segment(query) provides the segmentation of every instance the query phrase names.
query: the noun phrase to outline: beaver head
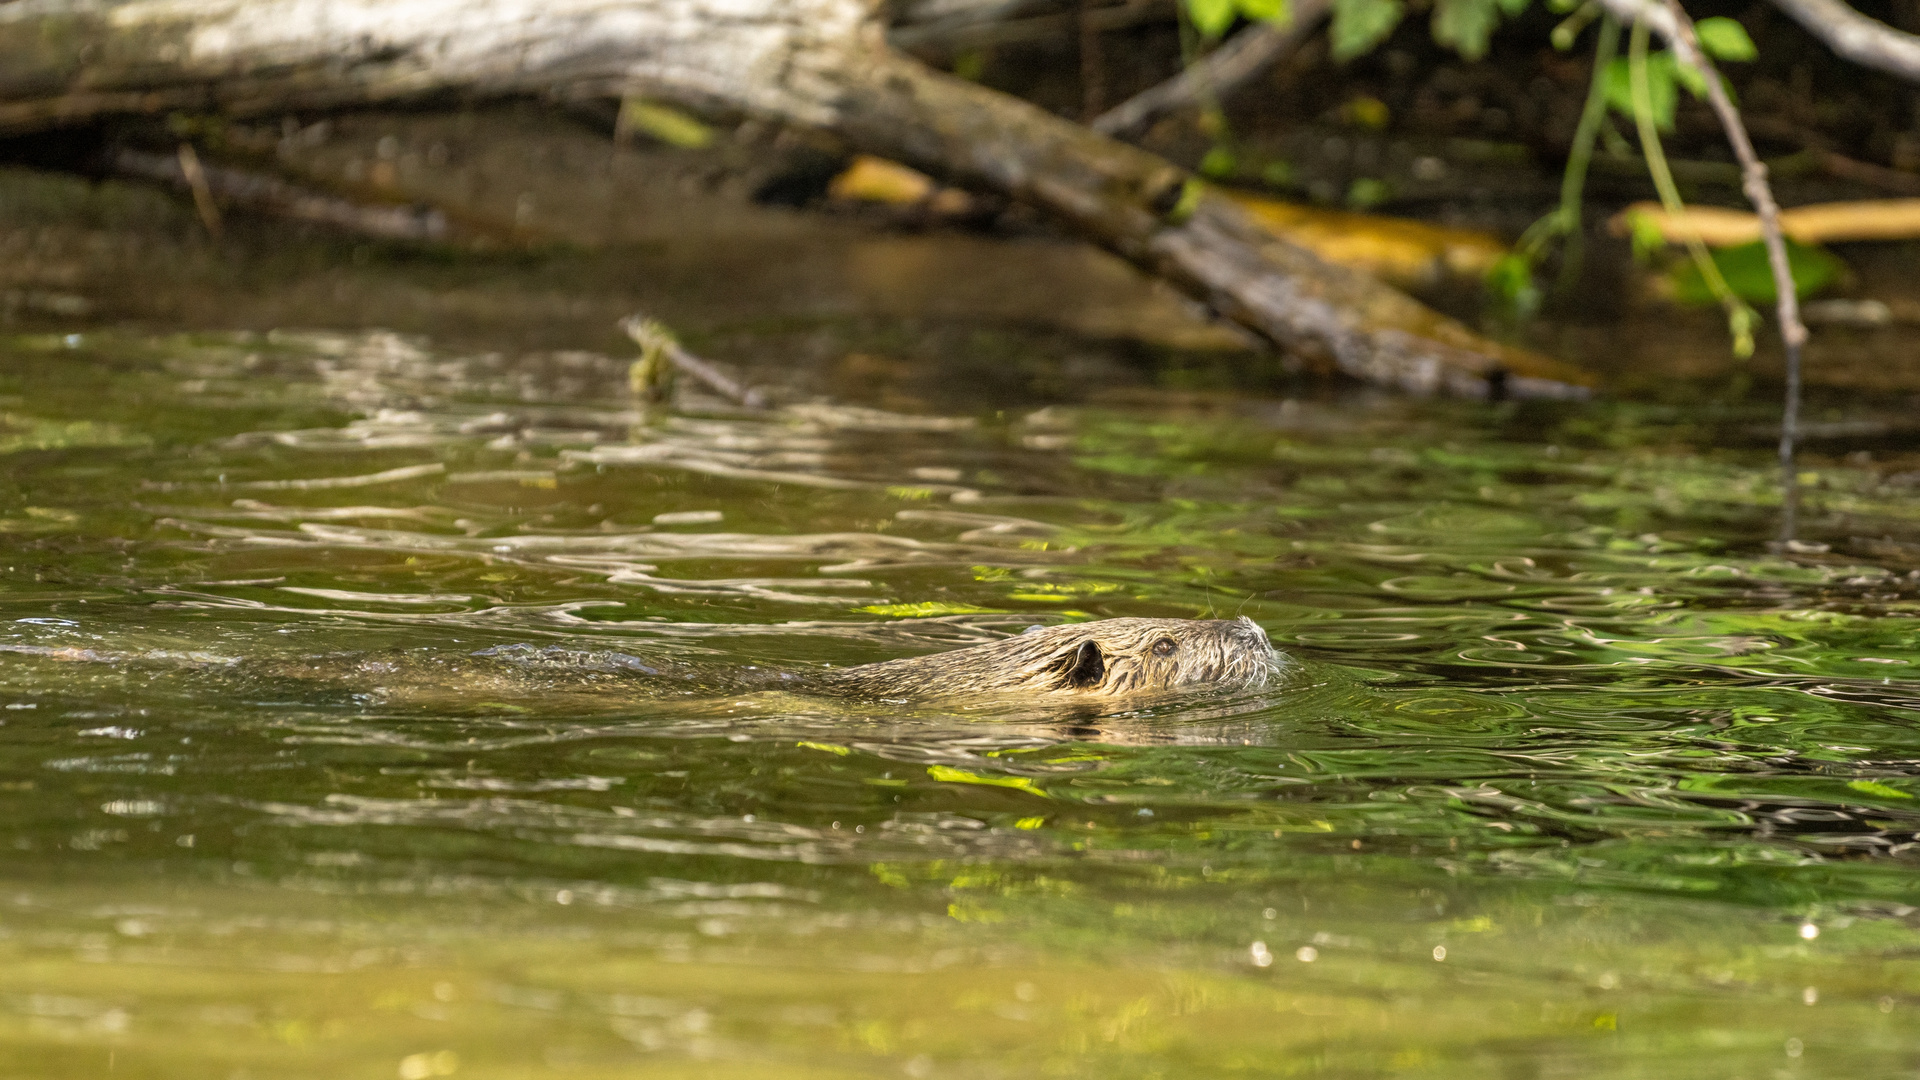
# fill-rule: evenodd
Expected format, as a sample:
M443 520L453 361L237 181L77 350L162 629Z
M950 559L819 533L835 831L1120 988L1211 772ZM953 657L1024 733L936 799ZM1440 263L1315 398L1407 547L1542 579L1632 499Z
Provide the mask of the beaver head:
M840 691L883 697L935 697L987 693L1108 696L1205 688L1233 690L1262 688L1284 662L1259 626L1244 617L1233 620L1121 618L1049 627L1033 627L1023 634L972 648L845 669L827 677L828 686Z

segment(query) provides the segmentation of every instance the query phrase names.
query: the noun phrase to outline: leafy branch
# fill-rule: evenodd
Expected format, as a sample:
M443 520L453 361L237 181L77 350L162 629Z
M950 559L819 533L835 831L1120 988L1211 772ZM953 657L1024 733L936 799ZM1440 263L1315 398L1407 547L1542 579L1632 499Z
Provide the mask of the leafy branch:
M1685 208L1659 140L1660 115L1656 108L1654 71L1646 52L1650 31L1644 20L1636 20L1631 30L1627 62L1630 106L1640 139L1642 153L1662 203L1669 215L1684 220ZM1711 294L1725 309L1736 356L1750 357L1754 349L1753 331L1756 315L1752 308L1734 293L1695 230L1686 227L1682 235L1684 245ZM1673 83L1684 82L1693 91L1697 79L1701 94L1705 92L1704 79L1695 68L1678 65L1670 51L1661 53L1669 61L1659 67L1668 93L1664 101L1666 126L1671 129L1674 103ZM1681 71L1687 72L1693 78L1682 78Z

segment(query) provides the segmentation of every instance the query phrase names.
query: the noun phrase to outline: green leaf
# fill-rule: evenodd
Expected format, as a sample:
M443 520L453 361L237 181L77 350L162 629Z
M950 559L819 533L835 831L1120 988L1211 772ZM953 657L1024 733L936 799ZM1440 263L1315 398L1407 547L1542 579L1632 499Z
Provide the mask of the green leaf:
M1648 58L1647 67L1650 106L1656 128L1663 131L1672 131L1677 92L1673 68L1674 60L1668 53L1660 52ZM1604 92L1608 104L1630 120L1635 116L1631 90L1630 60L1618 57L1610 63L1605 73Z
M1664 65L1670 72L1671 78L1680 85L1685 87L1696 99L1704 99L1706 95L1706 80L1697 68L1679 62L1671 53L1662 52L1649 59L1650 77L1652 77L1652 66L1656 60L1663 59L1669 61Z
M1497 260L1487 273L1485 280L1487 288L1515 316L1522 319L1529 318L1537 311L1542 298L1541 291L1534 278L1533 261L1524 254L1510 253Z
M1477 60L1485 55L1491 33L1499 22L1500 0L1437 0L1432 17L1432 34L1436 42L1454 48L1465 60Z
M1286 23L1290 22L1289 0L1237 0L1237 6L1241 15L1251 21Z
M1388 106L1377 98L1366 94L1360 94L1348 101L1341 109L1342 116L1354 126L1373 131L1382 131L1390 124L1391 112Z
M1388 36L1404 16L1405 8L1402 0L1333 0L1333 14L1329 32L1332 56L1337 61L1344 61L1368 52Z
M1777 298L1763 241L1756 242L1712 251L1711 257L1735 295L1751 303L1770 304ZM1804 298L1836 283L1845 271L1845 264L1837 257L1823 249L1788 241L1787 248L1790 273L1798 295ZM1686 303L1709 305L1716 303L1697 268L1688 262L1674 269L1670 277L1676 299Z
M1525 256L1515 253L1509 253L1496 261L1487 271L1485 279L1487 287L1501 297L1510 301L1520 296L1527 290L1534 288L1532 263Z
M1233 23L1237 15L1235 0L1184 0L1188 15L1195 29L1205 37L1211 39L1220 37Z
M1223 145L1214 145L1203 157L1197 167L1199 172L1210 179L1223 180L1233 175L1238 167L1238 158L1232 149Z
M1385 180L1364 177L1353 180L1346 194L1345 203L1349 208L1362 211L1369 210L1390 201L1393 195L1392 185Z
M1603 75L1602 91L1609 107L1628 119L1632 118L1633 110L1629 61L1623 57L1610 61Z
M1507 18L1515 18L1524 12L1530 4L1530 0L1497 0L1498 7Z
M1726 17L1714 17L1701 20L1694 25L1701 49L1713 58L1733 62L1747 62L1757 58L1757 49L1743 25L1734 19Z
M1665 249L1667 245L1664 231L1653 215L1630 211L1627 216L1633 253L1635 261L1644 262Z
M669 145L685 149L701 149L711 144L715 136L710 127L688 114L672 107L638 98L627 98L621 106L620 123L627 130L640 132Z
M857 607L856 611L885 616L920 618L959 614L992 613L996 610L967 604L935 601L928 602L880 604Z
M1032 780L1024 777L991 777L948 766L936 765L928 767L928 776L938 782L971 784L1009 788L1022 791L1043 798L1052 798L1045 791L1036 786Z
M1184 181L1176 204L1165 216L1164 220L1171 225L1182 225L1191 218L1205 194L1206 188L1205 184L1196 178L1189 177Z
M1850 781L1847 786L1853 790L1872 795L1889 798L1911 799L1915 797L1906 792L1875 781L1862 779Z
M979 82L984 75L987 59L986 53L980 49L962 50L955 57L952 68L952 74L961 79L973 82Z

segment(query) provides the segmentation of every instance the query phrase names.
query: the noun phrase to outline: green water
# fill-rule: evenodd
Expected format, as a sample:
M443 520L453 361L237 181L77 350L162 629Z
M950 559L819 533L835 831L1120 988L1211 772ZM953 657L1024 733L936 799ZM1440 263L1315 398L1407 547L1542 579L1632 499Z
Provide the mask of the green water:
M805 400L753 415L694 398L649 416L628 399L624 358L489 355L375 334L162 338L101 334L0 343L0 1069L17 1076L352 1077L1895 1077L1920 1069L1920 691L1920 505L1909 482L1867 462L1814 463L1808 516L1821 544L1776 554L1764 409L1418 404L1363 395L1308 403L1230 394L1156 408L985 401L968 385L926 416ZM507 644L793 670L937 651L1064 619L1248 614L1300 663L1285 683L1257 696L1094 710L845 703L772 693L714 696L465 684L399 696L350 673L352 657L391 649L444 660Z

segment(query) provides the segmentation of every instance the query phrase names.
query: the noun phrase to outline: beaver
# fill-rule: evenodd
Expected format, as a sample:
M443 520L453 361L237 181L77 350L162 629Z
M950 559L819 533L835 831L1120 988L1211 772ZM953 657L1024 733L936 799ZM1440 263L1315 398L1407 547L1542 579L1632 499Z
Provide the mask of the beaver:
M1030 629L1006 639L956 650L845 668L786 671L770 667L699 664L668 657L641 658L613 650L512 644L463 653L423 648L271 659L119 653L13 646L7 649L54 660L107 662L120 667L144 662L231 673L250 682L279 681L346 691L363 704L426 704L449 707L478 702L519 710L513 702L596 710L647 697L711 697L768 691L883 701L941 699L983 695L1094 699L1206 689L1232 691L1262 688L1286 663L1259 626L1245 617L1232 620L1121 618Z
M953 651L864 665L810 677L807 682L830 693L871 698L937 698L981 694L1112 696L1200 689L1247 690L1262 688L1282 667L1283 657L1272 648L1265 631L1247 617L1231 620L1119 618L1049 627L1037 626L1008 639Z

